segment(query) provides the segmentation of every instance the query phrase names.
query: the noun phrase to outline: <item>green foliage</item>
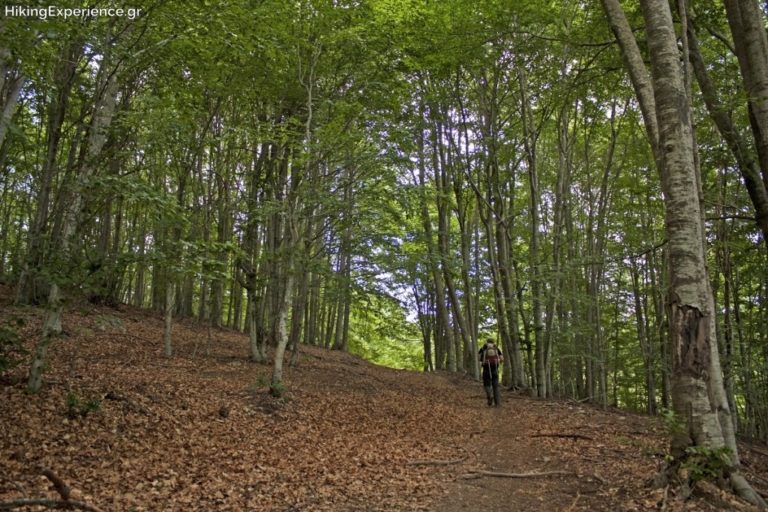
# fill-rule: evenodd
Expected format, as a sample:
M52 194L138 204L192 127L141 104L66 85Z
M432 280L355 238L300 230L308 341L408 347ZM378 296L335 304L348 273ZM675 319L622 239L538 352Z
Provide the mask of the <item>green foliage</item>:
M254 394L262 390L270 385L270 380L269 376L263 373L260 373L249 387L249 391Z
M0 376L15 367L20 363L27 352L23 347L17 329L24 325L24 320L20 318L16 318L7 321L0 325Z
M381 365L394 368L418 370L423 369L423 351L418 326L406 319L403 310L393 298L382 295L368 295L366 303L357 302L352 312L350 335L350 352Z
M731 450L725 446L714 448L706 446L687 446L685 450L685 454L682 461L681 468L693 483L703 480L717 479L725 476L731 465ZM673 439L687 436L687 428L685 422L671 410L667 409L660 412L669 437ZM673 457L669 454L668 459L672 462Z
M65 403L66 413L69 418L85 417L89 415L90 413L99 411L101 407L101 401L94 398L84 399L75 392L71 392L66 395Z
M686 433L686 426L684 421L670 409L663 409L660 413L669 437L673 437L683 435Z
M270 395L276 398L283 398L287 390L285 386L282 382L274 382L269 386L269 391Z
M682 465L682 469L686 470L691 481L695 483L704 480L714 480L724 477L727 473L731 465L731 452L729 448L724 446L716 448L704 446L691 446L686 449L686 458Z

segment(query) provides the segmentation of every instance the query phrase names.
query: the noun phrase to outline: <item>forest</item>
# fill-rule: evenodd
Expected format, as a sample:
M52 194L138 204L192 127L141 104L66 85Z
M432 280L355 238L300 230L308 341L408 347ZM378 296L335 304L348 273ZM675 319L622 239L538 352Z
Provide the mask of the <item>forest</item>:
M171 0L104 1L90 5L70 0L57 7L4 5L0 18L0 282L12 288L15 307L40 307L45 317L26 351L9 317L0 329L0 374L23 366L28 393L43 389L50 350L68 333L66 308L80 300L106 307L130 306L152 312L165 321L160 346L166 358L176 357L181 342L174 329L180 321L246 333L249 341L244 358L270 367L270 391L285 392L284 370L297 362L300 345L353 353L381 365L415 371L479 376L478 349L488 337L498 342L506 356L501 383L533 397L564 399L673 418L683 426L671 442L670 468L699 448L727 460L722 471L737 494L763 508L766 502L741 476L736 438L768 443L768 8L757 0L449 0L242 0L186 2Z

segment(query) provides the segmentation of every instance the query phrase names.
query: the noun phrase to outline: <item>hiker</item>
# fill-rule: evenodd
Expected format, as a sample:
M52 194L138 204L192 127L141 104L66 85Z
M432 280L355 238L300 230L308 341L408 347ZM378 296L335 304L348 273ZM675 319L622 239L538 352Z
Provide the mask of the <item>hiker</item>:
M500 395L498 377L498 366L503 360L503 356L501 350L494 344L493 340L489 338L479 351L479 357L482 368L482 373L483 383L487 398L488 406L494 405L500 407Z

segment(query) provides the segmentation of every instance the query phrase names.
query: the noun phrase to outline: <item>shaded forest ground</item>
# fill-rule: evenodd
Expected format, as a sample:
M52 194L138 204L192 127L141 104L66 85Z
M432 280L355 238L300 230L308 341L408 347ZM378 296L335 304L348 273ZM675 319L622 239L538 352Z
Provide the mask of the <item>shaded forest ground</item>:
M7 373L0 384L0 506L22 499L62 499L42 472L43 467L71 487L71 498L105 511L422 511L725 510L752 510L710 485L702 484L687 502L664 489L654 490L646 485L663 460L666 445L664 425L657 419L565 401L544 401L506 392L500 410L486 407L480 384L462 376L443 374L428 375L378 367L350 355L302 346L298 367L287 369L287 394L282 400L267 396L270 368L247 361L247 337L228 330L210 330L188 321L174 326L175 358L162 357L162 319L151 313L127 308L111 309L82 304L70 306L65 318L66 336L52 346L44 391L35 397L24 394L24 366ZM11 288L0 288L0 319L21 318L26 322L20 329L29 349L39 334L42 309L10 307ZM768 448L743 445L746 476L758 489L768 489ZM28 506L18 510L44 510Z

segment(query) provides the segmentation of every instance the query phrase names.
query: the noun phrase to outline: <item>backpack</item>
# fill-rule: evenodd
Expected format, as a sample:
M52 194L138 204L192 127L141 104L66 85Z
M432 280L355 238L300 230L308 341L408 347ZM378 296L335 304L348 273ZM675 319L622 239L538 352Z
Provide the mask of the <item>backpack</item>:
M499 359L499 353L497 347L493 344L489 343L486 347L483 356L483 361L482 359L483 364L498 365Z

